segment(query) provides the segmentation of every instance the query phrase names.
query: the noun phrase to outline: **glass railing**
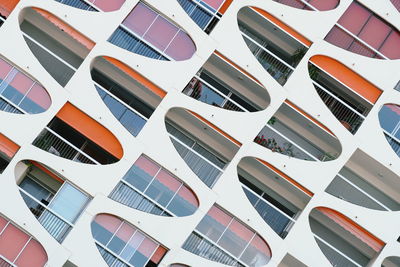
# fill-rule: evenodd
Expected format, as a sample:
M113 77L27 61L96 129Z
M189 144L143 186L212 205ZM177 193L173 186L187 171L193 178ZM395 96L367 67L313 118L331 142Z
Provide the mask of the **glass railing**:
M57 241L61 243L72 228L74 226L66 220L55 212L50 209L46 204L39 201L23 189L19 188L21 195L29 209L38 220L39 222Z
M314 234L314 236L316 240L318 245L323 253L333 266L337 266L356 267L361 267L363 266L359 264L350 257L336 248L325 240L318 236L318 235Z
M332 92L315 81L313 81L314 86L317 92L325 104L333 114L342 124L349 131L354 134L358 129L366 117L347 103L338 97Z
M210 33L215 25L217 24L220 18L219 14L217 14L213 8L209 7L208 8L199 3L199 2L191 0L178 0L178 2L182 7L185 11L200 28L207 33Z
M396 154L400 157L400 140L390 135L385 131L384 132L385 136L388 142Z
M92 164L100 164L97 161L65 139L54 131L47 127L46 127L33 142L33 145L41 149L60 157L74 161L83 163Z
M246 195L250 202L265 222L279 235L283 238L285 237L295 222L295 220L280 210L279 209L246 186L246 185L242 184L242 187Z
M94 6L93 5L92 3L82 0L54 0L63 4L78 8L83 10L92 11L98 11L98 8Z
M107 106L112 113L118 120L132 135L136 137L142 129L147 122L147 118L134 109L130 106L125 103L116 96L103 87L96 83L95 82L95 86L99 94L103 101Z

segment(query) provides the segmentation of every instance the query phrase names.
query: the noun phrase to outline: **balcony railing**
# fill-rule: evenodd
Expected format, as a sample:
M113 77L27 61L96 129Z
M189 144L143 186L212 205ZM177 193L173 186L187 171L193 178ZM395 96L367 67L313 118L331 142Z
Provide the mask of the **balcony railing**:
M200 101L211 105L218 106L225 109L235 111L244 111L249 112L245 108L240 105L230 98L233 92L229 92L228 95L223 95L220 91L200 77L199 75L195 75L183 91L183 93L191 97Z
M55 1L74 7L84 10L91 11L99 11L100 9L89 2L84 0L55 0Z
M331 157L317 148L310 144L304 139L303 146L299 145L294 141L285 136L282 132L267 124L261 131L257 137L256 136L255 142L271 150L288 156L311 161L323 161L331 159ZM306 148L304 144L307 144L307 148Z
M22 114L26 113L19 107L10 101L5 98L1 96L0 97L0 110L7 112L18 114Z
M190 0L178 0L178 2L182 7L185 11L200 28L207 33L210 33L215 25L217 24L220 19L220 15L211 7L210 7L205 3L200 3L196 1Z
M283 238L285 237L295 222L295 220L291 217L286 214L269 202L256 193L248 187L242 183L242 188L253 206L265 222L279 235Z
M382 129L384 132L386 138L388 142L396 154L400 157L400 140L399 140L395 137L394 136L389 134L388 132L383 129Z
M332 92L315 81L312 81L317 92L325 104L339 121L343 124L344 127L354 134L365 119L365 116L348 104L333 93Z
M332 183L325 191L337 197L355 204L365 207L369 208L390 211L392 210L389 208L374 197L361 188L344 176L339 173L332 182Z
M359 264L350 257L336 248L318 235L314 234L314 236L321 250L328 259L332 265L333 266L337 266L356 267L361 267L363 266Z
M1 255L0 256L0 267L18 267L12 263L5 258Z
M47 127L46 127L36 139L34 140L33 145L41 149L60 157L78 162L90 164L101 164L80 149L75 146L70 142L54 131Z
M113 94L99 84L95 82L95 86L99 94L104 102L113 114L119 121L133 136L137 136L147 122L147 118Z
M56 54L51 51L39 42L29 35L23 32L22 33L26 42L32 52L41 64L46 70L60 85L65 86L74 74L76 72L77 68L68 63L68 62Z
M54 211L50 209L47 205L39 201L23 189L19 188L21 194L26 204L31 211L38 220L41 225L59 242L61 243L69 232L72 229L73 225L61 216Z

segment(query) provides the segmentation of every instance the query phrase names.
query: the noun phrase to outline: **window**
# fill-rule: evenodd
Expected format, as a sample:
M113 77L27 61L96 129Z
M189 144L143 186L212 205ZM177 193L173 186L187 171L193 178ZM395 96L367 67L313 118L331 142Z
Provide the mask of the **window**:
M191 58L196 50L195 45L187 33L169 20L142 2L139 2L109 39L110 42L122 48L135 53L152 58L162 60L185 60Z
M398 30L368 9L356 1L353 1L349 7L336 24L326 36L325 40L335 45L352 52L369 57L381 59L400 59L400 34Z
M273 0L276 2L284 4L293 7L301 9L319 11L325 11L333 9L337 7L339 3L339 0Z
M157 266L167 252L167 249L138 229L130 224L112 215L104 214L98 214L91 224L92 234L98 249L103 258L109 266L150 267Z
M31 236L22 231L11 222L0 215L0 266L36 267L43 267L46 263L48 259L45 251L41 244Z
M263 266L268 263L271 257L271 252L267 243L256 233L231 215L227 213L219 207L214 205L203 218L197 226L195 231L191 235L184 243L183 248L191 252L210 260L233 266Z
M8 112L21 114L24 113L34 114L43 112L49 108L51 104L51 100L49 95L45 89L37 82L31 79L17 68L6 61L0 58L0 110Z
M384 134L387 140L396 154L400 157L400 106L393 104L385 104L378 113L380 124L384 132Z
M142 155L125 175L117 186L110 195L111 199L133 208L159 215L168 216L185 216L193 214L198 209L198 200L192 191L181 181L165 169L147 157Z
M119 10L121 7L125 2L125 0L115 0L111 1L103 0L55 0L58 2L87 11L100 11L107 12Z

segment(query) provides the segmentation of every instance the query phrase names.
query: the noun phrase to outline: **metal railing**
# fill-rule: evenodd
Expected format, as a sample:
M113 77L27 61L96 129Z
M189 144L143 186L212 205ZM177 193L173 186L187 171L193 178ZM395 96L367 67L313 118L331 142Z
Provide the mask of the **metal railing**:
M116 114L112 108L115 108L115 101L119 104L118 107L118 113L119 117L115 116L119 121L132 135L136 137L142 129L147 122L147 118L134 109L119 98L97 83L95 81L95 86L97 90L104 101L107 96L113 99L114 101L105 101L104 102L113 114Z
M38 220L41 225L47 230L49 234L53 236L57 241L61 243L69 232L72 229L73 225L46 205L39 201L23 189L19 188L21 195L24 200L26 204L33 214Z
M60 135L54 131L47 127L46 127L33 142L33 145L41 149L60 157L78 162L90 164L95 164L99 165L100 163L84 152L79 148L78 148L71 143Z
M1 255L0 256L0 267L18 267L12 263L5 258Z
M357 267L361 267L363 266L359 264L350 257L345 254L336 248L325 240L319 236L315 234L313 234L321 250L332 265L332 266L336 266Z
M284 85L291 74L294 70L293 66L286 62L269 50L268 50L266 46L261 43L265 43L259 38L250 33L247 29L240 25L240 30L243 37L248 47L253 54L263 67L275 80L282 85Z
M334 115L343 125L347 129L352 133L355 134L358 129L364 120L365 116L335 95L330 91L315 81L312 81L317 92L325 104Z
M253 206L265 222L279 235L284 238L287 234L295 222L295 220L291 217L286 214L269 202L256 193L248 187L242 183L242 187L245 193L249 200L252 199L253 201L251 202ZM255 197L257 200L253 203Z
M388 142L396 154L400 157L400 140L399 140L395 137L391 135L383 129L385 136Z
M220 19L218 15L217 16L217 11L210 7L205 7L206 3L200 3L196 1L190 0L178 0L178 2L189 16L202 30L206 30L207 28L211 26L213 19L219 20ZM210 31L212 30L211 28Z
M0 110L7 112L18 114L24 114L25 112L20 108L10 101L5 98L4 99L1 95L0 98Z
M91 11L98 11L101 10L92 3L88 1L82 0L55 0L55 1L74 7L84 10Z

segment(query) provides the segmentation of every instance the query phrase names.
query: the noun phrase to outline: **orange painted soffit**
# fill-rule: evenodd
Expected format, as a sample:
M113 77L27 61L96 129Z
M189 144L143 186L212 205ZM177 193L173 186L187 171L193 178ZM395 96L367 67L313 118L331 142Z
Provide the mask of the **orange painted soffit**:
M247 76L249 77L255 82L261 86L264 87L256 78L246 71L239 66L235 63L223 55L218 51L215 51L214 54L215 54L239 70Z
M321 123L317 120L312 117L308 114L293 103L287 99L285 101L286 105L287 104L298 111L300 113L322 128L326 131L330 133L333 136L335 136L333 132L328 129L330 128L328 128Z
M372 103L376 103L376 102L382 93L382 90L381 90L352 70L343 64L336 60L327 56L319 55L311 57L310 61L320 68L328 73L366 99Z
M285 179L290 183L294 185L306 194L311 197L313 197L314 193L313 193L309 190L300 184L292 178L287 175L278 169L276 167L265 161L257 158L256 160L258 161L272 170L277 173L283 178Z
M282 29L294 37L303 44L307 47L310 47L312 44L312 42L302 35L272 15L262 9L255 7L249 7L258 13L263 16L268 20L274 23Z
M105 59L112 64L138 82L150 90L157 95L162 99L164 98L167 93L152 82L136 71L132 69L120 61L114 58L106 56L103 56L104 60Z
M0 14L4 16L4 17L8 17L10 14L14 9L19 2L21 0L4 0L0 1Z
M0 133L0 151L7 155L10 158L12 158L19 149L21 147L15 143L7 137L4 135Z
M224 14L233 1L234 0L226 0L223 4L218 11L219 13Z
M94 47L95 43L91 40L82 34L54 15L49 12L39 8L33 7L31 8L41 15L67 34L90 50Z
M385 244L384 242L362 227L350 219L346 216L340 213L335 210L325 207L317 207L316 209L321 212L349 232L355 236L374 250L378 252L382 249Z
M47 168L41 164L35 161L30 161L30 163L31 163L38 168L54 179L62 183L65 181L63 180L55 174L52 172Z
M223 131L219 128L201 116L194 112L189 110L185 110L187 111L200 120L212 128L225 137L238 146L239 146L243 145L238 141L225 132Z

